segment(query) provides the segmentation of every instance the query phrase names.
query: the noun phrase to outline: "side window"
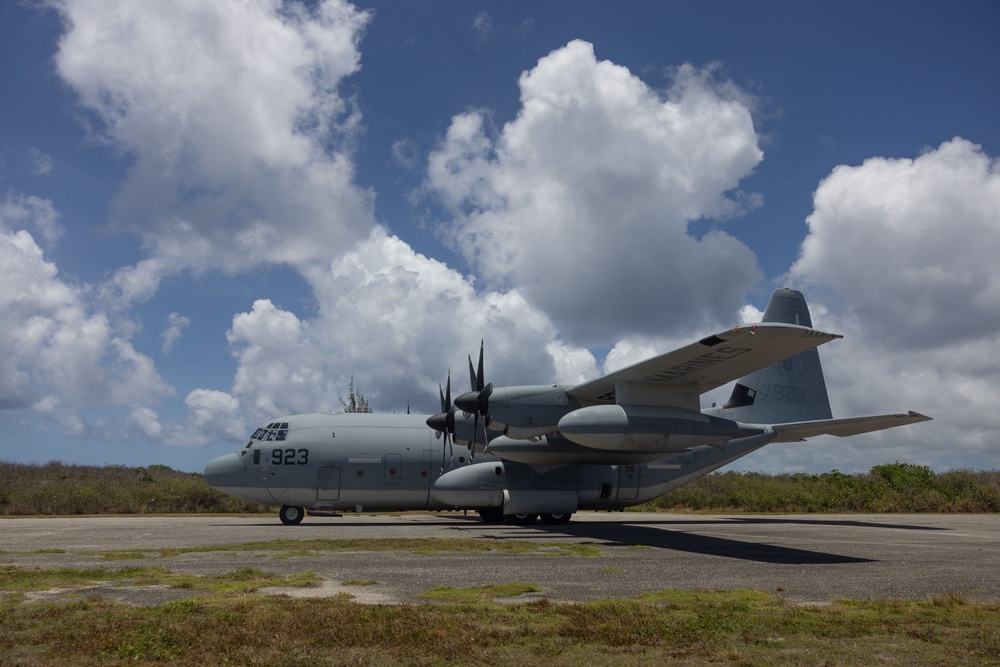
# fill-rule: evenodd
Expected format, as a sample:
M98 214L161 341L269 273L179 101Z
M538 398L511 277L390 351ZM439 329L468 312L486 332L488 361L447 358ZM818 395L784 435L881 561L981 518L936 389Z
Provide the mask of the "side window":
M253 452L253 464L255 465L259 465L260 463L260 449L255 449Z

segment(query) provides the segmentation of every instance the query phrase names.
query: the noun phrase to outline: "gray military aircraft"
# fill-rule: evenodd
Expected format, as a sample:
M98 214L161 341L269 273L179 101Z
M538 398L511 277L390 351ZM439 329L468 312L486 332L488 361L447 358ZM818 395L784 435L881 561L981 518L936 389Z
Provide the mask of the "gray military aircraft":
M820 435L848 436L930 420L915 412L833 420L817 347L840 336L813 329L802 293L787 288L774 291L760 323L739 326L704 338L692 344L576 386L549 385L496 388L484 382L482 346L477 369L469 358L471 390L452 401L450 381L441 394L441 413L432 416L361 414L304 414L276 418L256 430L243 448L209 462L203 476L211 487L250 501L281 505L279 517L284 524L299 524L306 512L434 510L473 509L487 523L566 523L577 510L617 510L662 496L771 442L793 442ZM700 395L736 379L730 398L723 406L701 409Z

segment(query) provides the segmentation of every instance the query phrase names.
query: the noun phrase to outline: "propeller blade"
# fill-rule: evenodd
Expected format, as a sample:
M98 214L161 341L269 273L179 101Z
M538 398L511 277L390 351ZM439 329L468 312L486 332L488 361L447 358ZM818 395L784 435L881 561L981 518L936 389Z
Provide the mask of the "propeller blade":
M471 391L476 391L477 379L478 377L472 363L471 355L468 356L469 362L470 385Z
M484 341L481 340L480 352L478 362L478 370L476 376L476 382L474 388L475 391L482 391L484 386ZM470 358L470 369L471 367L471 356Z

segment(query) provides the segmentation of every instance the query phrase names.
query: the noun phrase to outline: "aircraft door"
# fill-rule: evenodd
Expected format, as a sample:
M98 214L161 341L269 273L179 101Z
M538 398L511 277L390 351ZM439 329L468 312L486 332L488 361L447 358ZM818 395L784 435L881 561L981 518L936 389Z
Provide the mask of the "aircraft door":
M317 491L317 500L339 500L340 492L341 466L321 466L317 468L318 472Z
M271 472L268 458L261 448L255 446L252 450L250 463L245 467L245 481L247 488L246 494L247 499L269 504L274 502L269 490Z
M400 484L401 476L401 454L386 454L384 458L384 480L386 485L391 485L395 486Z
M258 448L254 448L252 458L252 465L248 473L253 480L265 486L269 479L269 461L265 458L262 463L262 451Z
M635 500L638 495L638 491L641 467L637 465L619 465L619 486L617 496L618 500Z

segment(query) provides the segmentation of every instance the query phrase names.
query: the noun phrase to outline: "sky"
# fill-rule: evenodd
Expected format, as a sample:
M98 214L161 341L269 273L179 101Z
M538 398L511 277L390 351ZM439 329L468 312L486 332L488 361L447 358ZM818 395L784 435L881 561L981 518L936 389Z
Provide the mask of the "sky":
M1000 468L1000 86L1000 6L993 2L855 1L576 2L179 0L11 0L0 4L0 313L0 458L17 462L168 466L195 472L278 415L340 409L351 379L376 412L434 412L449 369L463 391L469 356L484 342L487 380L496 384L577 383L759 317L773 288L789 286L807 295L815 327L845 336L820 349L835 417L918 410L935 421L868 435L772 445L734 464L737 470L855 472L898 460L939 470Z

